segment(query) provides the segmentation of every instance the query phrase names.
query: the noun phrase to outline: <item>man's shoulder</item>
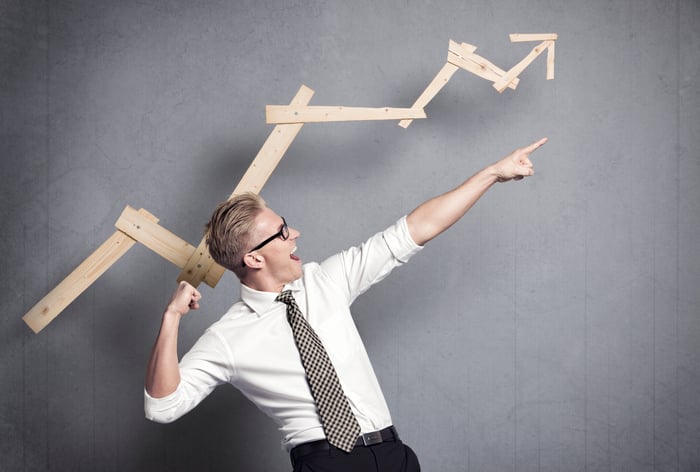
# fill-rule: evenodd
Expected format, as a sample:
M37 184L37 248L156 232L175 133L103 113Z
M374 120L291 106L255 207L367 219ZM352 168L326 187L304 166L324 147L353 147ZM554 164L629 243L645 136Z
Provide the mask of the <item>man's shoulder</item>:
M221 317L209 326L209 329L217 329L228 323L234 323L245 319L246 315L250 315L252 312L250 308L240 298L225 311Z
M309 263L304 263L302 267L302 280L308 274L320 270L320 264L316 262L307 262Z
M332 259L339 257L336 255L328 258L321 263L315 262L306 263L302 268L302 276L299 282L305 286L323 281L328 279L328 274L325 268Z

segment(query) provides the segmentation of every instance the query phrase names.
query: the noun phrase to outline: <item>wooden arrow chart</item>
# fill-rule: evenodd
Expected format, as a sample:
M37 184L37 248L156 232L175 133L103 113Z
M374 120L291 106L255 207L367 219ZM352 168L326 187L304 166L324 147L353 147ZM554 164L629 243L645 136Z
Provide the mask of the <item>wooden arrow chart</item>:
M447 61L425 90L410 108L365 108L334 106L308 106L314 91L302 85L290 104L282 106L270 105L266 106L266 123L276 125L231 195L232 196L250 191L258 194L305 123L351 121L399 120L399 125L406 128L416 119L426 118L424 108L447 83L457 70L463 69L493 83L493 87L501 94L506 88L516 89L519 81L518 77L546 48L548 52L546 79L554 79L554 48L558 34L510 34L511 42L540 42L530 53L506 72L475 52L476 47L466 43L449 42ZM204 238L196 248L160 225L157 218L144 209L136 210L127 205L114 226L118 229L70 274L22 317L35 334L42 330L138 241L182 269L177 281L185 280L197 287L202 281L213 288L226 270L214 262L209 254Z

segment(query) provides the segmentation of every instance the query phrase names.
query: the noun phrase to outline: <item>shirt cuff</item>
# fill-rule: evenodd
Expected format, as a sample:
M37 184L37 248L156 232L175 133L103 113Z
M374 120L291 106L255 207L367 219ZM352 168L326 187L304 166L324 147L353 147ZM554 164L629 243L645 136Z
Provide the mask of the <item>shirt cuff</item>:
M407 262L409 259L423 248L414 241L409 232L407 222L407 217L404 216L388 229L384 231L383 236L384 240L392 253L397 260L403 263Z
M152 421L163 423L171 422L175 419L174 414L180 402L179 399L181 395L181 383L176 390L167 396L159 398L151 397L144 387L144 408L146 418Z

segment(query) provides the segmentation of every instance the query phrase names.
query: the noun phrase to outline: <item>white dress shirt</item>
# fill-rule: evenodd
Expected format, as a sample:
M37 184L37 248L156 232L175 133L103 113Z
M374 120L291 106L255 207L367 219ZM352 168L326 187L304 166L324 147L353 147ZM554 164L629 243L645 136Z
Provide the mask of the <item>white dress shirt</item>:
M159 399L153 398L145 391L145 412L148 419L158 422L171 422L187 413L206 397L219 384L230 383L277 423L283 436L282 445L288 450L302 443L326 438L286 316L286 304L274 301L279 293L259 292L241 284L241 297L218 322L212 324L180 362L181 382L174 393ZM349 309L355 298L379 281L421 249L411 238L404 216L390 228L373 236L363 244L332 256L320 264L314 263L304 264L302 278L284 286L292 291L299 307L321 340L335 368L351 407L363 432L377 431L393 424L388 407Z

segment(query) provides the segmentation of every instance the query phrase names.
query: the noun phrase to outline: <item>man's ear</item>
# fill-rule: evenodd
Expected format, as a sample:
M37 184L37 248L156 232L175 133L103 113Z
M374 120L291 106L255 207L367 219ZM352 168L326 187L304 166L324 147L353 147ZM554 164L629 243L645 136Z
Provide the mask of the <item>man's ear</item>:
M243 260L246 266L252 268L257 269L261 268L264 262L264 257L257 253L249 253L245 255Z

